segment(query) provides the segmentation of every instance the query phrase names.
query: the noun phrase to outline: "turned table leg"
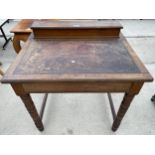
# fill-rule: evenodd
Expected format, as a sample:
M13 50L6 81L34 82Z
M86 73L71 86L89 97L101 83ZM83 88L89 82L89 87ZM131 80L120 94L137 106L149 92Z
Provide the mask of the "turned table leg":
M28 94L24 94L26 95L21 95L20 97L22 100L25 106L32 118L37 128L41 131L45 130L44 129L44 127L41 119L37 111L30 95Z
M116 116L115 115L114 121L112 126L112 130L115 131L117 130L121 122L129 107L132 101L136 94L138 94L140 90L143 85L143 82L135 82L137 83L132 83L129 89L125 94L120 106Z
M125 94L125 95L119 109L115 119L112 126L112 130L115 131L117 130L121 122L121 120L122 120L130 105L130 104L134 97L134 95Z
M11 84L12 86L12 87L17 95L20 96L20 97L24 104L26 108L33 120L37 128L41 131L45 130L44 129L44 127L42 121L42 120L37 111L33 101L29 93L27 93L22 85L23 84L18 84L19 83L15 84Z

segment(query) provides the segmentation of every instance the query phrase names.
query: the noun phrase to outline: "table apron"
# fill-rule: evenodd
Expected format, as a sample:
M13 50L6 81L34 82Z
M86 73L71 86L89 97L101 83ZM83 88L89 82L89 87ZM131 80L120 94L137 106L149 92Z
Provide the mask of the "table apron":
M90 82L92 83L86 82L57 82L55 83L34 83L22 84L23 87L25 92L30 93L39 93L46 92L44 93L53 92L73 92L128 92L132 84L131 82L126 83L120 82Z

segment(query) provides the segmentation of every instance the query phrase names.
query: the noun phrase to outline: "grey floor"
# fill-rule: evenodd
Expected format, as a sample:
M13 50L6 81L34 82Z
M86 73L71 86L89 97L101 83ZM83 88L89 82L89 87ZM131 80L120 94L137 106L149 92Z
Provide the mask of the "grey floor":
M126 134L155 134L155 104L150 101L151 96L155 93L155 82L151 83L146 83L142 89L140 93L133 101L117 132L112 132L111 130L112 118L108 101L107 95L103 93L99 94L50 94L47 102L47 106L45 110L43 121L45 128L44 132L39 132L36 128L32 121L23 104L19 98L15 94L10 86L6 84L0 84L0 134L50 134L54 135L56 134L69 135L85 134L92 135L92 134L96 135L100 134L101 135L109 134L113 135ZM152 75L155 77L155 20L120 20L120 21L124 28L122 31L137 54L143 62ZM16 54L14 50L11 41L9 44L6 49L7 50L2 50L2 46L4 42L3 38L0 38L0 61L3 63L2 68L6 71L10 64L15 60ZM34 94L33 97L34 100L38 109L40 109L41 103L43 96L42 94ZM115 104L117 110L124 94L112 94ZM12 21L4 27L7 35L12 35L8 32L18 21Z

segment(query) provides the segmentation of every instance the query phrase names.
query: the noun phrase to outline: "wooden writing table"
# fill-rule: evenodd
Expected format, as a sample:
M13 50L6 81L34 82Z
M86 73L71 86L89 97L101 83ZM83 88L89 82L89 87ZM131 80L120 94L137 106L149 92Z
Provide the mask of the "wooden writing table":
M135 95L137 95L145 82L154 80L152 77L139 59L129 45L127 41L123 36L119 34L121 27L117 22L117 24L101 22L100 21L88 22L82 21L86 23L76 22L71 23L65 22L48 22L34 23L32 27L34 35L29 38L26 44L19 54L16 59L2 79L2 83L10 83L16 94L19 95L39 130L42 131L44 128L42 121L43 110L41 110L41 115L39 115L31 98L30 93L47 93L92 92L107 92L109 98L114 121L111 130L116 131L129 106ZM124 98L116 115L111 99L110 92L121 92L125 93ZM47 94L45 100L47 99ZM44 110L44 103L43 108Z

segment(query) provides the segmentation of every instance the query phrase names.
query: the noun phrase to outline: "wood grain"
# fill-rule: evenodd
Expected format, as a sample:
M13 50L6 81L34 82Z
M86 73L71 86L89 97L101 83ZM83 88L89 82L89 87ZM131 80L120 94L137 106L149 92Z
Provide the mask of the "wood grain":
M97 80L102 81L152 81L153 79L143 64L136 55L131 48L127 42L123 37L118 38L114 38L94 39L73 39L61 40L57 39L53 40L34 40L33 38L29 38L29 40L24 47L21 52L17 57L16 61L12 64L2 80L2 82L10 82L8 81L16 82L21 81L25 82L36 81L88 81L93 81Z
M140 72L138 68L134 63L129 55L127 50L122 43L120 39L115 39L93 40L48 40L44 41L40 40L32 40L27 48L27 52L21 60L19 64L15 70L13 74L21 75L46 74L58 74L59 77L63 74L89 74L102 73L100 74L107 73L138 73Z
M30 93L51 93L86 92L124 92L125 95L119 109L112 126L113 131L117 130L135 95L137 95L145 82L154 80L122 34L118 33L121 27L115 25L107 26L105 24L96 26L97 22L88 21L80 24L81 28L77 28L80 27L71 25L80 22L78 21L68 21L65 27L66 21L64 22L55 22L55 25L51 26L51 22L40 27L36 25L32 27L38 31L40 36L47 39L36 39L31 35L25 45L18 55L15 61L4 75L2 81L4 83L10 83L16 94L20 96L37 127L41 132L44 128L40 117L31 98ZM112 37L112 35L115 29L117 29L118 37ZM105 29L110 37L105 36ZM43 33L45 29L49 28L47 32ZM103 35L101 30L104 30ZM92 31L87 32L88 29ZM58 36L57 39L53 37ZM43 22L47 23L47 21Z
M93 20L88 21L84 20L68 21L69 20L63 21L59 20L59 21L50 21L45 20L47 21L34 21L31 27L31 30L32 28L34 34L34 38L75 38L83 37L87 38L106 37L110 37L108 36L115 37L119 37L120 29L123 27L116 21L114 21L112 22L108 20L103 21Z

